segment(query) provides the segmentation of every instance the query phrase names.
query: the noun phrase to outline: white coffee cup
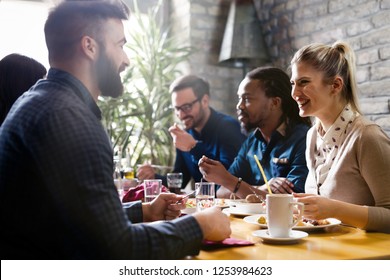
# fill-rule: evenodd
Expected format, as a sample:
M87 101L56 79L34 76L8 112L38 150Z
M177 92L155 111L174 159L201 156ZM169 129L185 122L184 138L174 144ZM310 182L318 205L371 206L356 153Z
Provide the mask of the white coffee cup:
M294 198L292 194L266 194L267 222L268 230L270 237L281 238L286 238L290 237L291 230L302 218L303 213L304 209L304 204L297 202ZM293 219L294 209L298 209L299 214L296 220Z

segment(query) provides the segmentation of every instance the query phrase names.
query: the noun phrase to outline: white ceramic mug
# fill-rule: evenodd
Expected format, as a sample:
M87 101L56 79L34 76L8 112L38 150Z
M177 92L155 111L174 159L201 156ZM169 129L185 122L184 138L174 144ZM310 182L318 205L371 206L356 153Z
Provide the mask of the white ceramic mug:
M292 194L266 194L266 201L267 223L269 235L276 238L286 238L290 237L291 230L302 218L303 213L304 209L304 204L297 202L294 198ZM294 209L298 209L299 214L296 220L293 219Z

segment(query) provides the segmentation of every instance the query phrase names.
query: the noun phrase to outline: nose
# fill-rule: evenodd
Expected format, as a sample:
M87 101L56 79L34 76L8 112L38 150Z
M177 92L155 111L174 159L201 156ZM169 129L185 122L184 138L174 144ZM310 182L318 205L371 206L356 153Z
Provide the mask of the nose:
M299 93L297 87L294 85L292 85L291 94L292 97L295 101L296 99L299 95Z
M239 99L236 106L236 109L239 110L241 109L243 104L242 99Z
M129 66L130 66L130 61L126 53L124 53L124 62L123 62L126 68Z
M175 110L176 114L177 117L181 120L187 115L184 111L183 113L183 110Z

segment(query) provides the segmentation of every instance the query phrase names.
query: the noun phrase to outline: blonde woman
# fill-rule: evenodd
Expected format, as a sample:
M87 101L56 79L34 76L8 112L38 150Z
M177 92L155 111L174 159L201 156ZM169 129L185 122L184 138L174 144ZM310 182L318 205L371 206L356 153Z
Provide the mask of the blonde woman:
M310 219L322 219L332 217L336 218L347 224L370 231L378 231L390 233L390 139L379 126L363 117L358 107L357 87L355 79L355 59L354 52L346 42L337 42L331 46L320 44L310 44L300 49L294 56L291 62L292 78L292 96L298 104L301 116L306 117L310 116L315 118L315 124L309 131L307 137L306 159L309 171L305 187L306 194L295 194L299 201L305 204L304 216Z

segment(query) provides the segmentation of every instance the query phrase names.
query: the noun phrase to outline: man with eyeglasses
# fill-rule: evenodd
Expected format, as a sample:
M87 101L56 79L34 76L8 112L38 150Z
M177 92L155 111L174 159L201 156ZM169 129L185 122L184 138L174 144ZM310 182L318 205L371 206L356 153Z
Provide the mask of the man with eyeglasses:
M180 126L176 123L168 129L173 137L173 142L176 148L176 157L173 172L179 172L183 173L183 179L182 188L185 188L192 177L196 183L200 181L202 177L198 167L198 161L204 154L208 157L219 161L227 168L231 165L239 149L245 138L241 131L239 122L232 117L218 112L209 106L210 98L209 84L200 77L193 75L186 75L176 79L171 85L169 90L171 94L173 108L177 117L181 122ZM166 185L166 177L155 173L154 169L149 164L145 164L138 169L137 176L140 180L155 178L161 178Z

